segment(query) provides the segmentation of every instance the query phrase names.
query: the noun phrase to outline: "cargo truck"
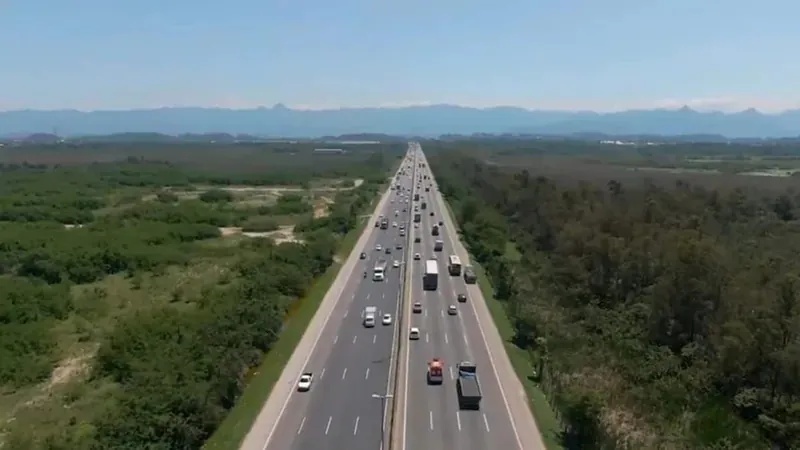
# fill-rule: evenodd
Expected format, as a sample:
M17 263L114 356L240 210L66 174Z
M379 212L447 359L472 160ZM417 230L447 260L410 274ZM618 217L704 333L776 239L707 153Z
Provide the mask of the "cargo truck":
M387 261L382 259L375 264L373 272L373 281L384 281L385 277L385 273L387 265Z
M468 409L479 410L482 397L481 389L479 383L475 364L465 361L458 364L457 394L460 409Z
M477 277L475 271L473 267L468 265L464 268L463 275L466 284L475 284L477 279Z
M426 261L425 270L423 277L423 290L437 290L438 286L438 265L436 260L431 259Z
M433 358L428 364L427 378L428 384L434 384L439 385L443 383L443 366L442 361L438 358Z
M363 326L369 328L375 326L376 317L377 313L377 308L374 306L367 306L364 311Z

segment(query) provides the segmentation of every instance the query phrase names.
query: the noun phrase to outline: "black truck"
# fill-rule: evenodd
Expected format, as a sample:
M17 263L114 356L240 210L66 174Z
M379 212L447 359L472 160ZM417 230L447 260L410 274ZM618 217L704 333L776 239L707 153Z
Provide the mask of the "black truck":
M482 395L476 371L476 366L472 363L464 361L458 365L458 379L456 385L457 393L458 397L459 409L464 409L479 410Z
M466 284L475 284L477 280L477 277L474 268L471 266L466 266L464 270L463 277L465 281Z

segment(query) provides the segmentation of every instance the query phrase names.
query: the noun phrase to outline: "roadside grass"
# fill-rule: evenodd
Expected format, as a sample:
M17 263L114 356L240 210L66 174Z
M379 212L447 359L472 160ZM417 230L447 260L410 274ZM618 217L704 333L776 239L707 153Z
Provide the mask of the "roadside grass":
M556 413L551 406L540 384L534 381L535 368L528 352L520 348L513 343L514 331L513 325L506 312L504 304L494 297L494 288L486 272L470 254L470 264L474 267L478 280L478 284L494 322L502 338L506 352L513 367L527 394L529 401L529 406L534 416L546 447L550 450L564 450L565 448L562 442L562 435L563 427ZM506 246L506 257L513 260L521 256L513 242L508 242ZM445 203L452 218L456 217L449 204Z
M234 407L229 412L226 418L202 448L208 450L228 450L238 449L251 427L303 335L320 304L367 224L367 217L359 217L359 225L343 238L334 262L322 276L316 280L306 297L298 302L298 307L292 311L278 340L264 358L258 368L250 372L247 386ZM377 195L369 207L371 212L380 199Z
M50 378L34 385L14 390L5 390L0 386L0 438L6 433L59 427L70 421L92 421L118 386L106 379L92 379L90 372L92 361L100 342L111 331L118 320L135 312L166 305L181 309L194 308L192 300L198 298L204 290L225 284L231 280L228 264L235 260L222 256L217 258L203 257L186 266L171 266L154 273L142 273L129 276L122 274L111 275L93 283L73 286L71 292L74 308L73 313L65 320L55 323L52 330L58 344L58 355Z

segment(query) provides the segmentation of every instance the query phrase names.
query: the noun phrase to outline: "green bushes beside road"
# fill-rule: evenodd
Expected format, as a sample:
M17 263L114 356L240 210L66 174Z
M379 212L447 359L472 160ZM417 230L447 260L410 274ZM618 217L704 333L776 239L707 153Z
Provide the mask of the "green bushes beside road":
M4 449L47 450L88 450L116 448L200 448L236 402L246 386L248 370L258 364L284 330L286 314L330 266L346 234L352 230L401 154L387 154L375 159L368 153L344 157L332 172L361 173L367 166L370 176L342 189L338 180L319 180L308 172L325 173L324 169L299 166L291 168L303 186L273 189L265 185L217 192L212 182L236 184L247 178L268 179L270 174L213 171L199 163L150 162L137 157L118 163L4 167L0 190L9 194L3 201L27 211L0 222L0 392L0 442ZM279 244L268 238L249 238L227 229L246 224L271 231L279 223L285 234ZM36 210L48 211L43 220L25 221ZM65 220L64 211L80 211L80 220Z
M796 275L798 270L800 199L793 191L756 190L747 179L738 187L717 188L713 183L689 185L676 174L670 184L662 176L659 185L644 179L621 181L566 171L539 176L539 159L531 158L528 163L519 148L513 167L485 164L495 153L472 150L469 157L455 150L441 151L429 160L442 192L453 208L471 253L486 271L515 328L511 343L530 354L533 370L519 375L538 381L565 423L561 441L566 448L597 449L726 449L795 448L800 444L797 385L798 360L795 350L800 320L800 286Z

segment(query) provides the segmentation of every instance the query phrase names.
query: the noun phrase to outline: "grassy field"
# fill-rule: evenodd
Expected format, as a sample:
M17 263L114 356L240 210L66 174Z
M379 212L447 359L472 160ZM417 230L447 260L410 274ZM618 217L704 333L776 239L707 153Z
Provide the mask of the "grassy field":
M237 227L221 228L222 237L198 242L191 250L191 260L184 266L171 266L151 272L126 273L111 275L93 283L76 285L70 289L74 310L67 319L53 323L53 332L58 344L59 359L49 380L22 388L0 387L0 445L3 434L11 430L28 429L32 433L41 428L57 429L61 423L90 421L117 387L109 381L90 377L92 362L100 343L119 320L133 314L166 305L179 309L193 309L202 294L233 282L233 265L249 252L240 245L255 236L275 237L277 242L294 239L293 224L301 215L267 216L276 221L281 229L272 232L248 233ZM315 282L308 295L294 311L280 339L259 368L251 373L247 392L213 440L209 444L209 448L232 448L242 438L259 407L266 397L341 265L338 261L346 257L354 245L366 221L362 217L360 226L343 238L338 258L325 274ZM313 189L260 186L249 189L238 187L231 207L251 208L245 214L253 217L253 208L275 205L276 199L287 192L299 193L314 211L314 217L324 217L339 187L337 180L319 184ZM154 201L156 195L152 189L126 189L108 193L115 206L96 211L97 217L119 214L139 204ZM202 189L177 191L182 201L195 199Z

